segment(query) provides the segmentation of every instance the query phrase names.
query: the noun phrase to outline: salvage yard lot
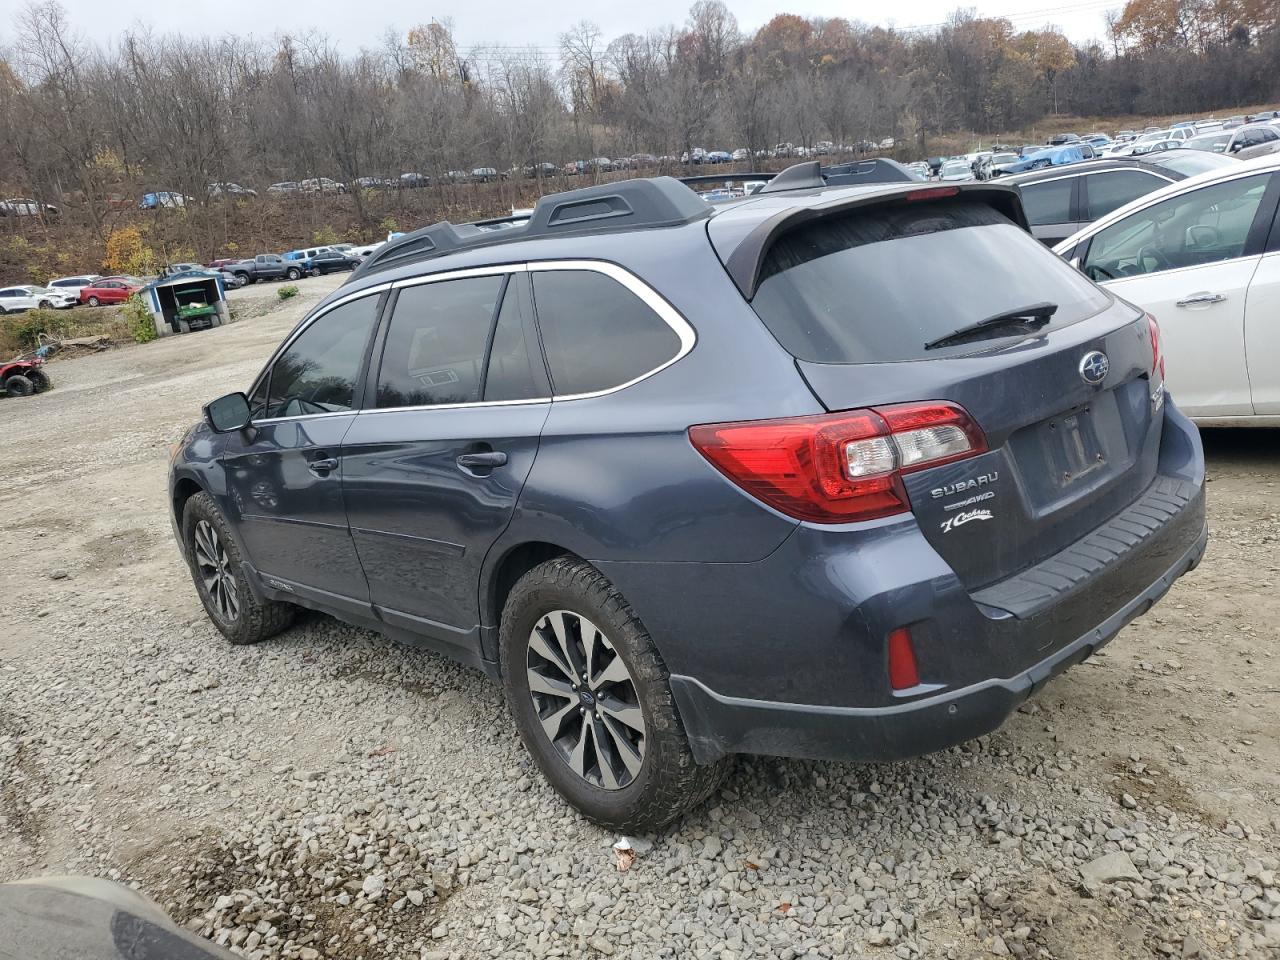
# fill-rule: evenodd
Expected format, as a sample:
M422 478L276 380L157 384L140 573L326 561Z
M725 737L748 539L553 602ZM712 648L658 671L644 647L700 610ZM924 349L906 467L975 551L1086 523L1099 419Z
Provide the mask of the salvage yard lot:
M259 647L231 648L207 620L170 536L165 504L167 450L210 398L245 385L295 321L342 277L302 280L298 298L278 303L273 284L231 293L240 321L226 327L50 365L54 390L26 400L0 400L0 598L0 882L45 873L96 873L138 883L177 919L252 957L712 956L739 957L1273 957L1280 947L1280 662L1275 655L1280 609L1280 435L1270 430L1208 433L1210 545L1204 564L1099 655L1057 680L994 735L935 756L899 764L865 765L743 759L717 796L644 849L628 872L617 871L612 836L580 819L539 778L506 714L499 689L464 668L315 614ZM779 651L803 647L804 637L779 637Z

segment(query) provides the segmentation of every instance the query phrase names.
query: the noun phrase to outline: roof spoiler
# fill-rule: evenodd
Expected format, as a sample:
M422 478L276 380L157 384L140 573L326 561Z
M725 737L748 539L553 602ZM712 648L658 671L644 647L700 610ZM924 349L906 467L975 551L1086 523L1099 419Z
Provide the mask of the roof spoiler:
M702 175L680 178L680 182L692 186L765 180L766 184L758 193L774 193L786 190L817 189L829 186L843 186L892 183L924 182L903 165L889 158L870 158L825 166L818 161L805 161L791 166L778 173L761 172Z

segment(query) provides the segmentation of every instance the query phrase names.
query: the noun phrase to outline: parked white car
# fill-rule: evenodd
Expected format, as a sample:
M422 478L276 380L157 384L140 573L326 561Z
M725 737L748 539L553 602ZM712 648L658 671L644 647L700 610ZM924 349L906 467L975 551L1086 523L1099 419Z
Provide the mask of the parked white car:
M55 216L59 215L59 209L54 205L45 203L29 198L11 198L0 201L0 216Z
M62 309L72 307L77 301L79 297L33 285L24 285L0 289L0 314L18 312L38 308L49 308Z
M81 290L95 281L101 279L101 275L94 274L90 275L82 275L58 278L50 281L45 285L47 289L68 294L78 300Z
M1280 322L1280 227L1276 223L1280 189L1280 154L1273 154L1194 176L1147 195L1107 215L1056 246L1054 250L1113 293L1149 311L1161 326L1167 385L1182 410L1203 425L1280 426Z

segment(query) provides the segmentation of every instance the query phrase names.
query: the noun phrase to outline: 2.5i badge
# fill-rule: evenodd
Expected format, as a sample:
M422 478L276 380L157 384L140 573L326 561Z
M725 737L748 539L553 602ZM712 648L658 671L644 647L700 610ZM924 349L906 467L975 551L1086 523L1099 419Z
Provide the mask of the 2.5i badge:
M959 513L941 523L940 527L943 533L947 533L960 526L976 520L990 520L994 517L990 510L982 509L975 509Z

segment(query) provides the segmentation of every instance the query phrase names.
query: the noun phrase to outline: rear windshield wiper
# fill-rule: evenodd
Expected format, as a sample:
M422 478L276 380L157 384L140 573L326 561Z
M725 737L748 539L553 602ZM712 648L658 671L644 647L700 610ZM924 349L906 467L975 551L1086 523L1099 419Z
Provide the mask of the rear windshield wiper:
M965 341L979 338L986 333L1000 327L1014 325L1032 329L1036 329L1048 323L1058 309L1058 305L1050 302L1042 302L1002 312L956 330L925 344L923 349L928 350Z

